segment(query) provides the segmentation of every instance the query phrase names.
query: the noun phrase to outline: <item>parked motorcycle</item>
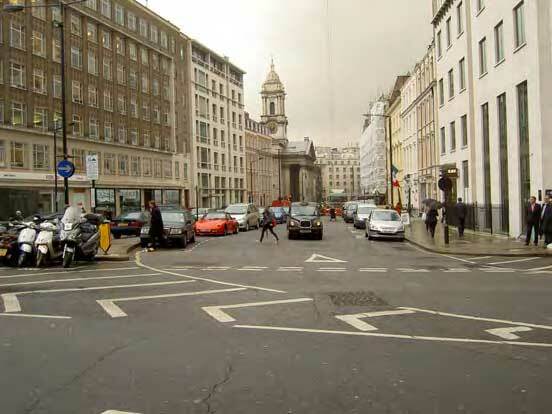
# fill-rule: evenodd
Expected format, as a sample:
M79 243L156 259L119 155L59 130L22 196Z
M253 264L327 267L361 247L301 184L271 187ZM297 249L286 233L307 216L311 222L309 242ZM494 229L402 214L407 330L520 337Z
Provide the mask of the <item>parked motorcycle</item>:
M39 225L41 221L40 216L34 216L33 221L20 223L22 224L22 228L18 236L19 255L17 259L17 266L22 267L26 264L29 258L34 258L34 245L39 229Z
M67 268L71 266L72 262L80 259L89 260L93 260L97 253L99 248L100 236L98 227L102 219L100 215L92 214L81 215L81 209L72 206L67 208L61 222L61 241L63 248L63 267Z
M61 258L63 254L63 251L60 238L59 223L59 219L54 219L54 220L41 223L39 227L40 232L39 232L35 242L36 260L36 266L41 267Z
M19 224L8 223L2 226L0 230L0 263L3 263L5 265L15 265L19 254L18 235L23 226Z

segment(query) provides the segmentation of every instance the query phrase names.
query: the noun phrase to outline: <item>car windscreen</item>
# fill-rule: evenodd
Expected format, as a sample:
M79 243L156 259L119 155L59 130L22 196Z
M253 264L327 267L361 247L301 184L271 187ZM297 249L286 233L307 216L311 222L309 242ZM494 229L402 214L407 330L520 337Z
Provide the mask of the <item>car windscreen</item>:
M226 218L226 217L225 213L208 213L202 218L205 220L221 220Z
M162 212L162 216L163 222L174 222L183 223L185 220L185 216L183 213L179 212Z
M371 213L374 209L374 207L359 207L357 211L358 214L367 214Z
M292 206L291 213L292 216L313 216L317 215L316 208L311 206Z
M280 214L285 213L285 210L281 207L273 207L272 210L272 212L276 214L276 213Z
M140 212L131 212L133 213L129 213L120 217L120 219L133 220L138 220L142 218L142 213Z
M230 206L226 209L226 213L233 214L246 214L247 212L247 207L245 206L241 206L235 205L237 206Z
M372 214L371 218L372 220L381 221L401 221L400 217L396 211L374 211Z
M355 204L350 204L352 205L348 205L346 208L346 210L351 211L355 210L357 207L357 205Z

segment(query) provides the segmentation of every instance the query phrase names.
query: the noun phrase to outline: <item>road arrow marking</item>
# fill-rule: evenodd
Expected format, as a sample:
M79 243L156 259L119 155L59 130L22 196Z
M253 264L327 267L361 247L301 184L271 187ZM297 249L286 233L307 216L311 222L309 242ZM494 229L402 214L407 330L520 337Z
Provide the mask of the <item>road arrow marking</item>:
M410 314L416 313L414 311L401 309L399 310L383 311L363 313L358 314L346 315L340 315L334 316L338 319L344 322L349 324L357 329L361 331L374 331L379 329L374 326L369 324L361 320L361 318L373 317L388 316Z
M224 323L229 322L233 322L236 320L221 309L229 309L260 306L270 305L302 302L313 301L313 298L298 298L300 299L281 300L261 302L245 303L230 305L215 306L201 307L205 312L218 321Z
M200 291L158 295L134 297L120 298L101 300L97 300L97 303L113 318L119 318L129 316L118 306L113 302L120 302L142 300L163 298L167 298L187 296L192 296L240 291L246 290L246 288L232 288L230 289L223 289Z
M318 254L313 254L309 259L305 260L305 262L312 263L346 263L347 261L329 257Z
M516 332L525 332L530 331L533 329L526 326L520 326L516 327L512 327L502 328L489 329L485 331L491 334L507 340L516 340L521 338L513 333Z

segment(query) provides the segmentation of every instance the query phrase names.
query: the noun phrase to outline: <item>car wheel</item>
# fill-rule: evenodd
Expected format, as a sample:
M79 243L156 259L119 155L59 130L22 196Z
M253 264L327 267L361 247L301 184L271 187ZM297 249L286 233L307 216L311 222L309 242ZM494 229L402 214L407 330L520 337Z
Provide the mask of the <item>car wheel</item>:
M317 236L316 240L317 239L318 240L322 240L323 238L323 232L320 232Z
M235 227L234 234L238 234L239 232L239 227L237 224Z
M247 232L250 231L250 227L249 222L247 222L245 227L245 231Z
M367 235L368 239L368 240L372 240L371 232L369 230Z
M184 247L185 249L188 243L187 240L187 236L185 233L184 235L180 241L180 247L184 249Z
M288 238L289 240L293 240L293 238L294 238L292 234L288 232Z
M121 234L119 233L114 233L113 236L115 239L119 239L121 238Z

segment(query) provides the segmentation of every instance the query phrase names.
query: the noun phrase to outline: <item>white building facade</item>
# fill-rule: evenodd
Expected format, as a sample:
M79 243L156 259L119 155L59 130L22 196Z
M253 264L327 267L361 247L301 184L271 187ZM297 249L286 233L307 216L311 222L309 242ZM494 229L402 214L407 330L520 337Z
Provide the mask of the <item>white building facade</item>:
M352 144L342 148L324 147L316 147L316 163L320 168L322 188L322 196L325 200L331 194L337 192L342 192L348 195L348 198L355 198L362 193L361 188L360 165L360 149L358 144L354 145Z
M360 139L360 164L361 182L362 192L368 195L386 194L388 178L387 168L386 125L385 111L386 109L386 101L380 100L373 104L367 116L368 118Z
M405 187L403 190L406 200L401 200L402 204L414 209L419 209L419 204L418 189L417 185L418 181L418 158L417 154L418 148L418 139L417 135L418 127L418 121L416 111L417 85L417 79L413 73L403 85L401 89L401 98L400 102L401 108L401 113L402 149L402 177Z

